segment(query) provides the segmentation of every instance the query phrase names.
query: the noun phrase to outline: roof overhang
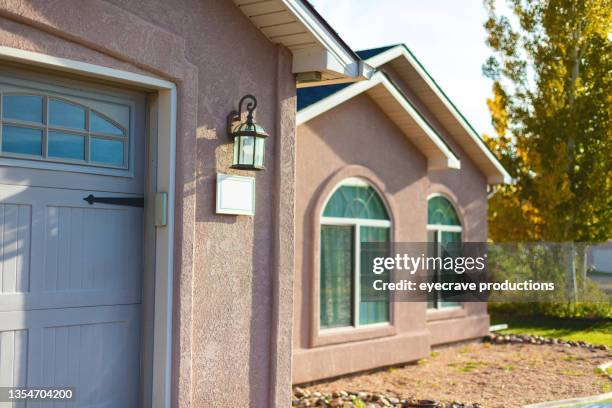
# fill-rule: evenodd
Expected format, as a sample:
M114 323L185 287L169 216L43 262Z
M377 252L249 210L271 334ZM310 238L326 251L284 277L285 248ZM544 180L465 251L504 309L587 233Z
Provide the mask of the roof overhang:
M367 81L357 82L297 112L297 126L301 125L352 98L363 93L367 94L383 111L418 149L426 156L429 170L460 169L460 161L439 135L430 126L394 84L381 72L377 72Z
M403 45L397 45L364 61L373 67L378 68L388 63L412 90L419 99L451 135L475 164L486 176L488 184L512 183L512 178L489 149L475 130L412 53Z
M320 15L307 0L233 0L238 7L262 32L270 41L286 46L293 54L293 73L297 74L298 86L316 86L324 84L347 82L353 82L369 78L374 71L358 57Z

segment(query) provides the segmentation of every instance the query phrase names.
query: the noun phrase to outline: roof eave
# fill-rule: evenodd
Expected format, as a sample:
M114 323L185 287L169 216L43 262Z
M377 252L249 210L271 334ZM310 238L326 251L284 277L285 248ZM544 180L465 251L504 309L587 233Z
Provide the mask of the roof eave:
M403 57L409 62L423 80L441 101L470 138L478 147L478 153L484 155L490 164L489 169L482 169L486 176L488 184L509 184L513 182L512 178L489 149L472 126L456 107L448 97L416 58L408 49L405 45L398 45L365 60L366 63L370 65L375 69L397 58Z
M267 38L274 43L281 44L287 47L293 53L293 74L305 74L311 85L329 84L333 81L358 81L367 79L369 70L360 58L342 39L307 0L272 0L257 2L246 0L233 0L236 5Z
M384 88L423 131L430 141L430 150L423 153L427 156L428 170L435 170L460 169L460 160L444 142L440 136L427 123L410 103L388 78L382 72L376 72L369 80L355 83L337 92L322 99L298 112L296 122L298 126L305 123L343 103L348 100L377 86L383 86Z
M324 48L319 50L311 50L294 52L293 67L293 74L309 72L320 72L322 76L320 81L312 81L305 83L298 83L298 87L303 86L315 86L326 84L361 81L370 78L373 73L373 69L362 61L359 57L333 29L311 4L306 0L281 0L287 7L317 39Z
M344 64L328 50L320 48L312 47L299 50L293 53L293 73L297 74L317 72L321 79L302 82L297 81L297 87L309 87L361 81L369 79L375 73L374 69L362 60L355 61Z

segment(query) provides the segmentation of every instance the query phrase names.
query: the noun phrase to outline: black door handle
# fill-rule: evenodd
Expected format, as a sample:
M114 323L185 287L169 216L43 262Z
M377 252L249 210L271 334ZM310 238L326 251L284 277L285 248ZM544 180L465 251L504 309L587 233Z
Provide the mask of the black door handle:
M92 205L95 203L100 203L105 204L126 206L139 207L144 207L144 197L96 197L91 194L86 197L82 199Z

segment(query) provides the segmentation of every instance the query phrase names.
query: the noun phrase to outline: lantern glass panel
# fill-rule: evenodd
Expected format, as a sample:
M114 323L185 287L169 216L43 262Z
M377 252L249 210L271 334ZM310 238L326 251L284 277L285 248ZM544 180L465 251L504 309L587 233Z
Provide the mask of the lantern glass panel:
M240 137L236 137L235 139L234 137L233 150L233 163L234 165L239 164L239 160L240 146L241 146L240 141Z
M240 138L241 150L240 164L252 165L254 161L254 149L255 145L253 136L243 136Z
M265 144L265 138L256 138L255 145L255 163L254 163L256 167L263 167L264 160Z

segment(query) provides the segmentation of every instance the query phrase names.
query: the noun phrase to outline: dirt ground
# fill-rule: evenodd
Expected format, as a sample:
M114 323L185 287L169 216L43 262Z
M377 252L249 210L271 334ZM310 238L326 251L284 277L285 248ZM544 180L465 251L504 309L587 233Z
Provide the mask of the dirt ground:
M428 358L413 364L345 377L332 381L305 387L309 391L330 392L342 390L385 393L403 398L413 397L447 402L478 403L487 408L500 408L519 407L525 404L600 394L612 391L612 381L604 375L596 373L596 366L612 359L611 351L592 351L580 348L544 345L493 345L486 343L475 343L437 350Z

